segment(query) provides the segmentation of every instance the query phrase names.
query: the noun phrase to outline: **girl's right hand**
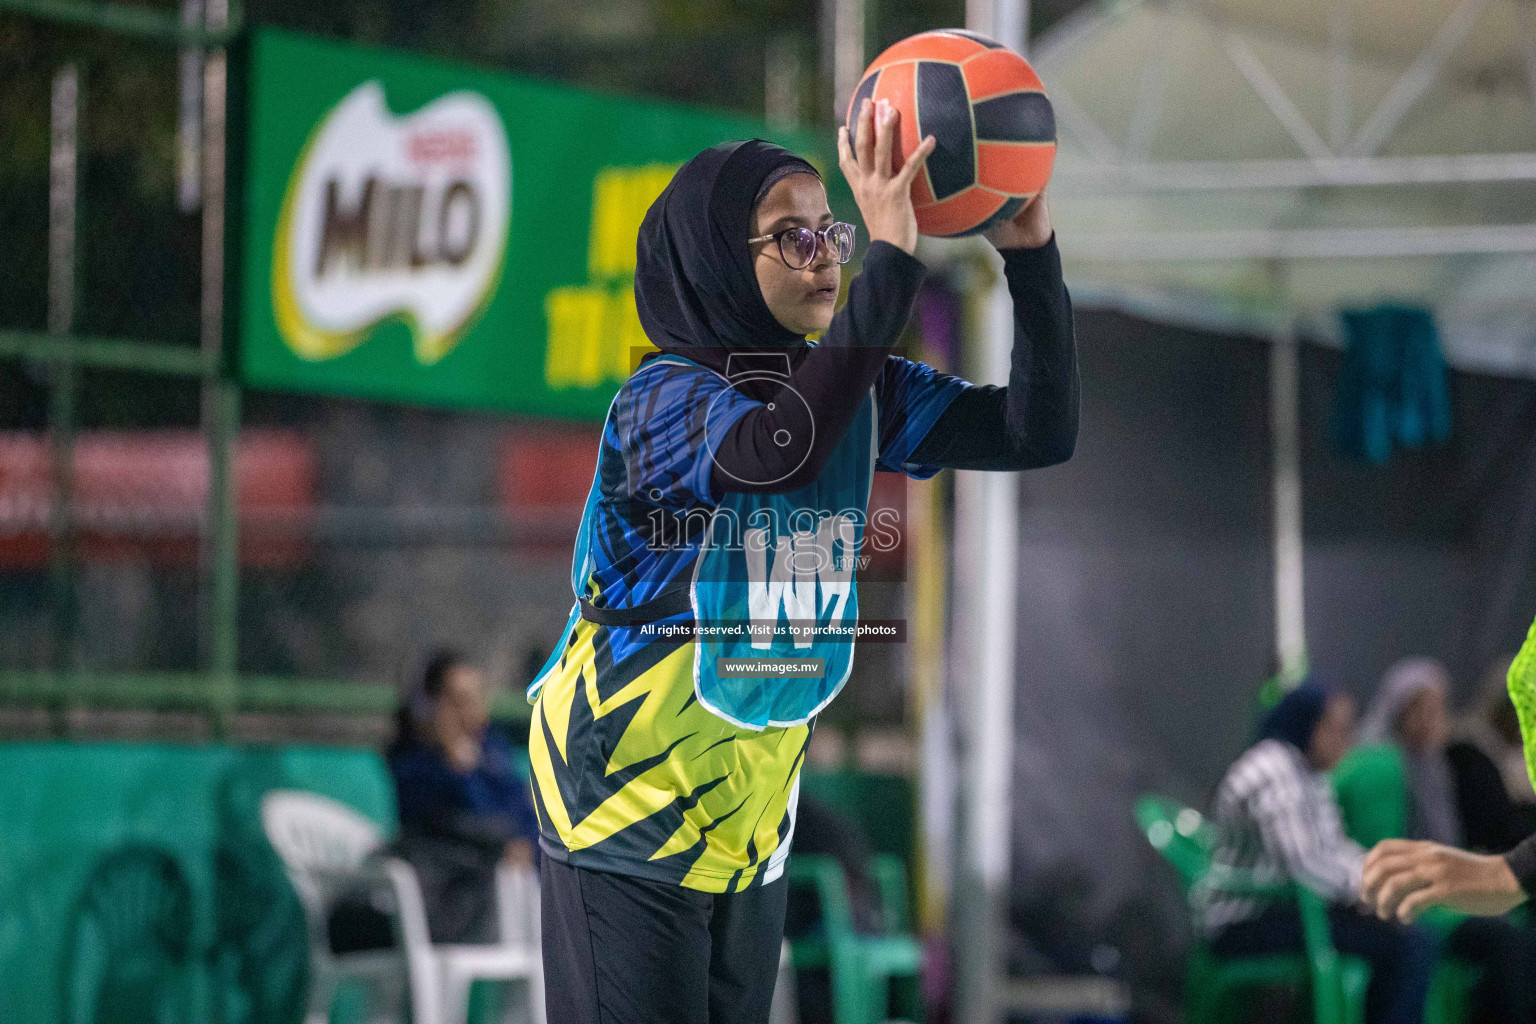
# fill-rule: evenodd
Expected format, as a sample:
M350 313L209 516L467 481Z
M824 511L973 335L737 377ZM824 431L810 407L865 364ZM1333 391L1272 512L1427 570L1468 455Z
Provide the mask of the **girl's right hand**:
M872 241L885 241L910 254L914 253L918 232L911 196L912 182L937 143L932 135L925 137L899 170L893 170L893 150L898 133L900 112L885 100L874 102L866 98L859 109L856 148L850 144L847 126L840 127L838 137L839 165L849 183Z

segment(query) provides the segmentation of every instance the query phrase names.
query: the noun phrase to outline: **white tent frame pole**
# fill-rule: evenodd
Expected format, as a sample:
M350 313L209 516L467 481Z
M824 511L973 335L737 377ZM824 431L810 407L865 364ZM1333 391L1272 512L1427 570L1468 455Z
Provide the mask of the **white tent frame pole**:
M969 571L956 573L956 641L966 663L959 668L965 729L959 809L962 816L955 892L956 1020L966 1024L995 1024L1006 969L1004 936L1010 883L1016 624L1015 618L1018 577L1018 475L1011 473L959 472L956 483L956 525L957 563ZM981 299L978 337L980 380L1006 383L1013 337L1011 300L999 265L988 293ZM1028 0L967 0L967 27L1027 53Z
M1517 153L1450 156L1376 157L1341 157L1318 160L1290 159L1242 161L1132 162L1074 166L1052 181L1053 194L1075 196L1084 192L1115 191L1181 191L1292 188L1338 185L1430 185L1474 183L1526 182L1536 180L1536 153Z
M1329 146L1335 153L1343 151L1349 140L1351 54L1350 47L1352 24L1347 0L1334 0L1330 16L1329 40L1330 72L1329 129Z
M1072 256L1075 262L1138 262L1261 259L1279 260L1464 255L1536 252L1536 223L1474 226L1456 225L1371 229L1307 229L1267 228L1227 231L1075 232L1072 239Z
M1486 7L1488 0L1462 0L1458 7L1449 15L1413 63L1401 76L1371 114L1351 145L1350 154L1357 156L1368 156L1374 153L1388 140L1417 101L1439 76L1449 58L1465 39Z
M1166 47L1161 46L1145 61L1138 87L1137 98L1127 136L1126 154L1136 161L1145 161L1149 154L1152 139L1160 122L1161 112L1170 60Z
M1536 105L1536 14L1530 4L1519 4L1516 8L1520 48L1527 86L1532 103Z
M1227 31L1222 34L1222 45L1229 58L1301 150L1315 161L1328 159L1333 155L1324 142L1242 37L1237 32Z
M1119 148L1097 124L1087 112L1082 109L1062 87L1058 86L1053 89L1050 98L1058 124L1077 140L1093 159L1097 160L1104 171L1112 171L1125 165Z
M1277 662L1284 677L1294 679L1304 670L1306 662L1304 590L1302 495L1299 430L1299 377L1298 340L1290 304L1282 294L1277 328L1270 344L1269 383L1269 421L1271 436L1275 633Z

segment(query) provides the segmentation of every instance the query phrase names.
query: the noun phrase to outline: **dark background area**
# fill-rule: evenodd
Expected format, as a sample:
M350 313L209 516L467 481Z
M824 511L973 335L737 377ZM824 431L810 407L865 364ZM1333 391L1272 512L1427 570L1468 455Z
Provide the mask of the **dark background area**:
M1203 810L1227 765L1248 745L1260 685L1274 670L1267 346L1261 340L1193 332L1097 310L1078 312L1084 423L1073 461L1022 477L1014 864L1016 913L1039 928L1076 928L1082 941L1118 945L1138 980L1175 997L1182 960L1167 938L1183 934L1186 913L1174 876L1141 837L1130 815L1137 794L1160 791ZM1454 705L1471 702L1487 663L1518 648L1536 611L1536 580L1530 570L1536 490L1536 382L1451 373L1454 435L1443 447L1397 454L1383 467L1337 455L1329 437L1341 352L1305 344L1301 350L1301 404L1308 653L1313 666L1331 673L1364 704L1388 666L1399 657L1424 654L1444 659L1455 678Z

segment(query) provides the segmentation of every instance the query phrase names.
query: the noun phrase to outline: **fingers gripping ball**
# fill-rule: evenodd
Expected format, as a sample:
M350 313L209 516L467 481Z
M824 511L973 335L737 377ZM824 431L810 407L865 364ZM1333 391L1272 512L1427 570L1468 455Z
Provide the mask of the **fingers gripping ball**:
M912 184L912 195L919 232L928 236L972 235L1018 214L1048 182L1057 148L1054 115L1038 75L1021 55L979 34L957 30L937 30L911 36L887 49L870 65L851 99L846 121L852 142L861 101L886 99L901 111L899 149L893 159L898 168L926 135L935 135L937 146Z

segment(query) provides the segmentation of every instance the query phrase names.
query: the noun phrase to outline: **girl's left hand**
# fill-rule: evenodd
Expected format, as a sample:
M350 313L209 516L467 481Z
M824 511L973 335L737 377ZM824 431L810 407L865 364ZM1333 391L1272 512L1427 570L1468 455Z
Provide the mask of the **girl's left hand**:
M1050 240L1053 230L1047 205L1045 191L1043 191L1010 221L1003 222L984 232L984 236L998 249L1017 248L1037 248Z
M1365 858L1362 875L1362 899L1381 919L1410 923L1429 906L1441 905L1465 914L1500 916L1524 901L1526 896L1504 856L1474 854L1432 842L1386 839L1377 844Z

